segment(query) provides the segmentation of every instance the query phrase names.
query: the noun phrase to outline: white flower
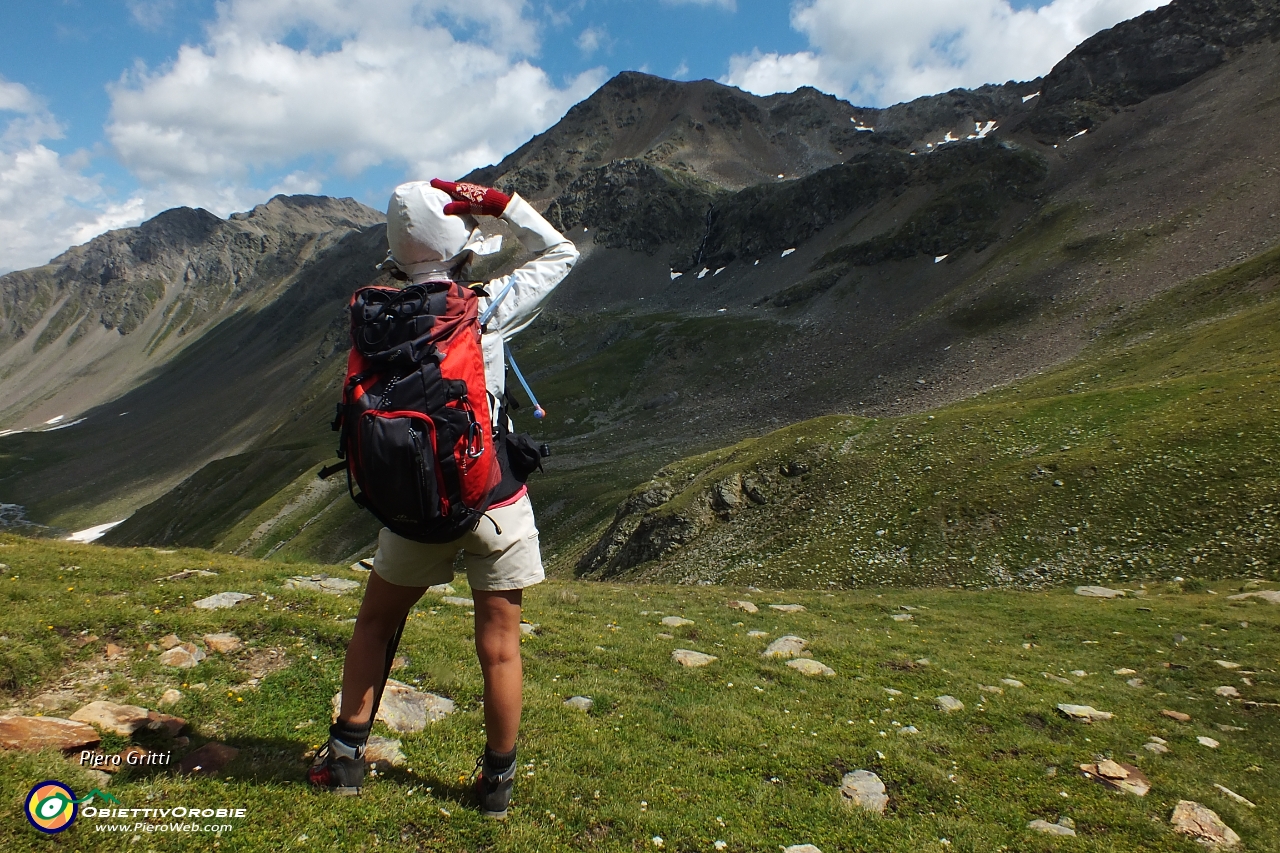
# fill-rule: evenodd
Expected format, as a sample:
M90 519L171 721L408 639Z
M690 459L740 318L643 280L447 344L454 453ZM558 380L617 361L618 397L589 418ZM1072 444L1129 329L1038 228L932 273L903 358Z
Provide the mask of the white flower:
M663 839L659 836L655 836L652 838L652 842L655 847L661 848L665 845Z

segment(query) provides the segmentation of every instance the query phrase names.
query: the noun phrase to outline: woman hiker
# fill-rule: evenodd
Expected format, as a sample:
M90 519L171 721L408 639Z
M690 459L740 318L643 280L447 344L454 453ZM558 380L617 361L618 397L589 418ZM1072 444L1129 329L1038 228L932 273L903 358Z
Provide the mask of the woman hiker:
M482 524L448 544L428 544L406 539L383 527L344 666L341 707L326 746L321 749L307 776L313 785L346 794L360 793L365 769L363 754L387 670L388 653L409 611L428 587L452 580L455 557L461 552L475 603L475 641L484 684L483 700L487 742L474 789L483 815L505 818L512 791L522 699L522 669L520 653L522 590L544 579L534 518L526 487L506 473ZM387 210L388 264L414 284L459 279L484 240L474 216L484 215L502 218L533 258L509 275L489 282L479 303L480 316L489 315L480 341L491 417L507 417L501 405L505 384L504 342L532 322L548 295L566 276L579 256L576 247L524 200L486 187L438 180L403 184L394 190Z

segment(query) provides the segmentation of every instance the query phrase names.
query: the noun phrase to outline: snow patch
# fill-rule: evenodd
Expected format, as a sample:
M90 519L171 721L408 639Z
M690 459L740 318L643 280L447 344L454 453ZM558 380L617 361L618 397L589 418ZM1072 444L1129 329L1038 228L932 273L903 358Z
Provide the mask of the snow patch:
M939 263L946 259L950 255L949 254L944 254L939 256L935 256L934 261L935 264Z
M1080 131L1067 139L1069 141L1087 134L1088 130L1087 128Z
M781 253L781 258L785 258L797 250L794 248L788 248Z
M854 129L857 132L874 132L874 127L866 125L855 117L851 117L850 121L855 124Z
M754 261L753 266L758 266L760 262L758 258L757 260Z
M705 266L697 275L697 279L701 280L706 276L709 271Z
M60 415L46 421L45 424L50 425L56 424L65 419L66 415Z
M679 272L672 270L669 271L670 276L670 280L674 281L675 280L683 275L683 272Z
M105 534L106 532L122 523L124 519L107 523L88 528L72 533L67 537L67 541L82 543L87 543L95 541Z
M975 138L979 139L983 139L990 133L997 128L997 124L994 120L990 120L984 123L975 123Z
M41 432L55 431L72 427L84 422L88 418L82 417L70 422L62 423L49 427Z
M1041 92L1038 91L1036 92L1022 97L1022 102L1025 103L1035 98L1040 96Z
M719 268L718 268L712 273L713 277L719 275L725 268L726 267L721 267Z

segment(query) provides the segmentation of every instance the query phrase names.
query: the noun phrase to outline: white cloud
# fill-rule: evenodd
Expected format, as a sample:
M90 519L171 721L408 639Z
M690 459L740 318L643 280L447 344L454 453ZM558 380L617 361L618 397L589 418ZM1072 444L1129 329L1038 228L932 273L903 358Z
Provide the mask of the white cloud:
M685 79L689 74L691 69L686 61L682 59L678 66L672 71L671 76L672 79L681 80Z
M232 0L221 5L202 45L185 45L168 66L132 71L111 87L112 111L107 133L122 162L147 186L150 194L173 202L196 203L223 214L258 202L250 185L260 173L310 164L295 175L300 187L317 192L330 171L351 177L372 166L389 165L415 177L454 176L495 161L550 125L603 82L603 71L595 68L560 88L526 58L538 47L535 24L525 17L524 0L492 0L481 5L470 0Z
M792 54L771 53L733 56L724 82L761 94L792 90L805 83L867 105L879 106L956 88L1041 76L1089 35L1164 4L1168 0L1055 0L1037 9L1014 10L1007 0L917 0L910 4L862 0L794 0L791 15L792 26L808 38L810 50Z
M144 29L154 31L163 28L169 21L171 15L175 8L176 0L128 0L127 6L134 21Z
M142 221L142 199L112 202L105 194L97 177L86 174L90 157L83 151L64 157L43 143L60 138L63 129L26 87L0 78L0 112L17 113L8 117L0 137L0 273L42 264L70 246L110 229Z
M607 28L592 26L583 30L574 42L584 56L589 57L602 47L608 47L611 41L609 38Z

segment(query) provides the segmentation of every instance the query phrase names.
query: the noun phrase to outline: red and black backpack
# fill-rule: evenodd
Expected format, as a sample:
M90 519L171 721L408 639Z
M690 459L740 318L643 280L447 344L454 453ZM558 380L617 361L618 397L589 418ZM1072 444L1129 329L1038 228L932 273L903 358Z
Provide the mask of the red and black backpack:
M488 508L503 477L496 445L485 381L476 291L457 282L439 281L404 287L367 286L355 291L350 304L352 345L343 392L334 428L340 431L339 456L344 461L321 472L324 477L345 467L352 498L399 536L427 543L449 543L475 528Z

